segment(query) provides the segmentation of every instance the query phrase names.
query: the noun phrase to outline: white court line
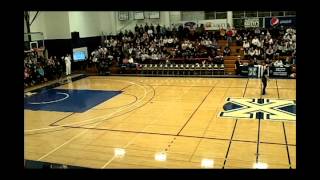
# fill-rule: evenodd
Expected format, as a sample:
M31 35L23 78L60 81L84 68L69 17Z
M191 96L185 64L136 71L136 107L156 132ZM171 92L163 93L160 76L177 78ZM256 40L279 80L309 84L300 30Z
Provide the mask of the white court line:
M30 132L44 130L53 129L65 126L80 125L83 123L92 121L97 120L100 118L102 118L102 120L106 118L110 117L110 114L109 115L100 116L89 119L86 120L73 123L72 123L61 125L50 127L34 129L24 130L24 132ZM123 81L126 82L127 82L131 84L134 84L141 87L143 90L144 88L144 96L139 100L135 103L130 106L126 107L124 107L124 109L128 109L133 106L137 104L144 98L145 98L146 94L148 93L144 87L140 85L133 82L127 81ZM119 80L117 81L122 81L123 80ZM114 113L111 114L112 116ZM115 114L117 112L116 110ZM114 80L116 81L118 80Z
M47 101L39 102L27 102L30 104L34 104L38 105L39 104L48 104L62 101L68 98L69 98L69 94L65 93L57 92L57 94L62 94L66 95L64 98L52 101L49 101L45 102Z
M87 129L83 131L70 139L59 146L55 148L46 154L42 156L38 159L38 161L46 157L59 149L63 146L71 142L71 141L85 133L85 132L89 130Z
M123 148L127 148L128 146L132 144L137 137L143 133L138 133L135 137L126 144ZM101 169L103 169L113 161L116 157L116 155L114 155L110 160L101 167ZM158 121L158 119L153 120L149 125L148 125L144 127L141 131L145 130L145 129L151 125L156 121Z
M43 156L38 159L39 160L40 160L48 156L58 150L65 145L69 143L76 138L80 136L89 130L90 129L85 129L85 130L74 136L70 139L56 148L52 150ZM144 88L144 94L143 98L140 99L140 101L145 98L147 93L151 91L146 92L148 91L145 90L147 89L142 86L138 84L135 85L137 85L143 88ZM113 113L109 114L109 116L110 116L117 112L122 111L121 108L119 109ZM103 122L101 122L97 124L92 127L92 128L95 127L101 123ZM123 108L126 109L128 108Z

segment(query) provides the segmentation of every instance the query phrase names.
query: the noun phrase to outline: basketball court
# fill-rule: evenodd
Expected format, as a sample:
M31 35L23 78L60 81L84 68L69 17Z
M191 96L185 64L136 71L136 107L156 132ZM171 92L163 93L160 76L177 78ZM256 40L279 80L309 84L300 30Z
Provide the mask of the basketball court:
M261 96L261 80L244 78L201 78L167 77L95 76L82 76L77 78L69 79L63 84L54 87L29 91L25 96L24 113L25 159L46 162L91 168L212 168L220 169L247 168L272 168L296 169L296 79L269 79L266 95Z

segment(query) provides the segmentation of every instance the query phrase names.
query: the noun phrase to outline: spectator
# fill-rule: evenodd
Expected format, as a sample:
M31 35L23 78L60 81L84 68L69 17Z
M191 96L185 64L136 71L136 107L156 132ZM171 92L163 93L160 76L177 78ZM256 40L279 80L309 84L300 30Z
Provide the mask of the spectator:
M226 46L224 49L223 55L226 56L230 56L230 54L231 50L230 50L229 46Z
M261 51L259 47L257 47L254 51L254 58L259 59L261 59Z
M260 28L257 27L255 30L255 36L259 36L260 34Z
M241 62L240 61L240 57L239 55L235 63L235 69L236 75L240 75L240 68Z
M41 81L39 82L44 82L45 80L44 76L45 78L44 74L45 76L43 68L39 63L37 66L36 72L37 70L37 78Z
M225 34L226 36L226 31L222 26L220 29L220 39L222 40L226 39Z
M271 59L273 59L273 53L274 53L272 48L270 45L269 47L266 51L266 58Z
M144 28L144 32L147 32L149 28L148 24L146 23Z
M251 48L252 46L254 49L258 46L259 42L259 40L256 35L253 40L252 38Z
M237 34L236 38L236 42L237 46L242 46L243 44L242 45L243 41L243 40L240 34Z
M153 36L153 31L150 27L147 32L149 36Z
M246 37L243 43L244 54L247 55L248 53L249 47L250 49L250 45L249 41L247 41Z
M248 50L248 54L251 60L252 58L253 60L255 53L255 52L253 48L252 47Z
M226 34L227 38L227 41L229 45L232 43L232 39L233 33L231 29L229 29Z
M67 54L65 58L64 57L66 68L66 74L67 76L71 74L71 55L69 54Z

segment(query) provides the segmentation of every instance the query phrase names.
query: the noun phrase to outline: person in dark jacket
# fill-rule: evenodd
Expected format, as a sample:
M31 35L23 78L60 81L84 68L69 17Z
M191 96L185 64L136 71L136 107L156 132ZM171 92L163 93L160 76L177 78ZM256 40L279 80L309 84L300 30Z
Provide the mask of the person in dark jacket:
M266 90L265 92L267 86L268 76L268 69L265 63L263 63L264 68L265 67L263 72L262 81L263 86L262 95L265 95L266 94Z

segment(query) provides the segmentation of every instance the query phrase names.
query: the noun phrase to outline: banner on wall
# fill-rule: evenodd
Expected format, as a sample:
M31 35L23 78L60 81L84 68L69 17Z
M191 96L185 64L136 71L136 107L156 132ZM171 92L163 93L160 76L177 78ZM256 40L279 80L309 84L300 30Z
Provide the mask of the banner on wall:
M296 17L273 17L271 18L265 18L265 26L266 28L275 27L283 25L284 26L296 26Z
M188 27L189 29L193 28L194 30L197 26L197 21L176 21L178 22L173 22L170 26L174 25L177 29L181 24L183 27Z
M250 19L245 19L244 24L244 26L245 28L258 27L260 26L259 22L259 18L248 18Z
M144 18L144 12L142 11L135 11L134 14L134 19L137 20L143 20Z
M223 27L225 30L227 27L227 19L217 19L213 20L200 20L198 21L199 27L202 23L204 26L205 30L217 30Z

